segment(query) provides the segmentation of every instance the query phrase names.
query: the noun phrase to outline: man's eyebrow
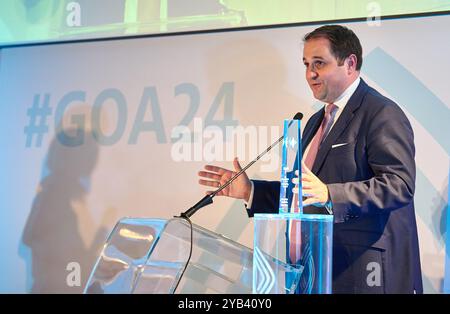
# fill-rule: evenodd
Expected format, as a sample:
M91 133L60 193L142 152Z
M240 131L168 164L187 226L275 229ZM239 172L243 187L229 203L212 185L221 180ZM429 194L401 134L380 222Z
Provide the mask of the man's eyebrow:
M314 60L325 60L323 57L319 56L314 56L311 58L314 62ZM304 56L303 58L303 62L307 61L306 60Z

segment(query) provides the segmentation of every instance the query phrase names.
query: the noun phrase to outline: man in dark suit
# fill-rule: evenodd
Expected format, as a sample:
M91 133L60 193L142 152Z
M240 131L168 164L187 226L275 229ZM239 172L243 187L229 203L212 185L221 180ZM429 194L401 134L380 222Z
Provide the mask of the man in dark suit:
M422 293L422 287L417 229L414 210L415 170L413 131L407 118L398 105L367 85L359 76L362 63L362 48L356 35L348 28L336 25L329 25L321 27L306 35L304 41L303 62L306 69L306 78L315 98L323 102L325 106L308 120L303 133L303 144L302 179L305 213L318 212L324 213L332 211L334 218L333 245L333 293ZM263 212L278 212L280 182L250 180L244 174L219 194L245 200L249 216ZM200 184L216 187L225 182L241 168L236 158L234 164L235 172L218 167L207 165L199 174L202 178ZM369 277L377 266L381 276L374 283Z

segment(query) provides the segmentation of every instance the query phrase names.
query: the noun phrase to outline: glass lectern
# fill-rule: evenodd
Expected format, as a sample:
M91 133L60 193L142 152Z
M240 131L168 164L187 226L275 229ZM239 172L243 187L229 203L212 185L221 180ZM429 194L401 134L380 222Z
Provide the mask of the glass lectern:
M168 220L160 219L153 219L125 218L118 222L108 238L92 272L85 289L85 293L195 293L252 294L253 251L246 247L225 237L195 225L193 225L192 255L188 263L191 241L191 232L189 223L183 219L177 218ZM284 274L298 271L294 267L274 260L269 256L263 253L264 258L280 280L279 284L284 285L285 278Z

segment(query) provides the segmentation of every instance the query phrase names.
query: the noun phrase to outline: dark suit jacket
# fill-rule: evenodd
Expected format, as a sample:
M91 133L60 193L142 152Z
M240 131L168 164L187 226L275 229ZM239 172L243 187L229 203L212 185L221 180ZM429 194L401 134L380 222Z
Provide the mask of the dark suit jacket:
M422 293L422 284L417 230L414 209L415 171L413 131L407 118L397 104L382 95L362 81L349 100L340 116L319 149L312 171L328 186L330 198L332 202L334 215L333 250L333 293L414 293ZM250 218L255 213L278 212L280 182L255 181L252 207L247 209ZM324 113L323 108L311 117L304 128L302 146L304 151L321 123ZM377 262L381 267L381 286L370 287L367 283L367 278L373 270L370 266L370 262ZM304 209L305 213L319 210L310 206ZM332 148L332 144L347 144Z

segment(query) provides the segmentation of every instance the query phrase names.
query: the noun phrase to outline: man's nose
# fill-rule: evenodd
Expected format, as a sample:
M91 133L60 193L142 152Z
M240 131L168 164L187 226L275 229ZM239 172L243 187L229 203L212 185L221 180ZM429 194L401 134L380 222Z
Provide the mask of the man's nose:
M306 71L306 77L309 79L317 79L318 75L318 73L317 72L312 70L309 67Z

